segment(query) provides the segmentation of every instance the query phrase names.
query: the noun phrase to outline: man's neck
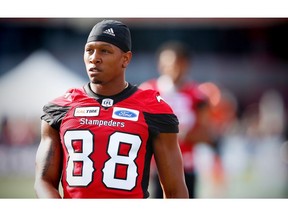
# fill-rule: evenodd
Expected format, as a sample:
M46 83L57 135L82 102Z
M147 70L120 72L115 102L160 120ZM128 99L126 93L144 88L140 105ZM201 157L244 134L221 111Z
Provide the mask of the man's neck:
M123 83L110 85L108 84L99 84L91 83L90 81L90 87L92 91L96 94L104 96L110 96L115 95L121 92L129 86L127 85L129 85L127 81L123 81Z

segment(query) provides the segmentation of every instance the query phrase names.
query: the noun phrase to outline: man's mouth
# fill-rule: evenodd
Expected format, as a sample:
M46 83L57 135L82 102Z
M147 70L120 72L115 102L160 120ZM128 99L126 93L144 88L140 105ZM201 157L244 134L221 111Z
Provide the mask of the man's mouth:
M96 67L92 67L88 70L91 72L101 72L102 70L100 68Z

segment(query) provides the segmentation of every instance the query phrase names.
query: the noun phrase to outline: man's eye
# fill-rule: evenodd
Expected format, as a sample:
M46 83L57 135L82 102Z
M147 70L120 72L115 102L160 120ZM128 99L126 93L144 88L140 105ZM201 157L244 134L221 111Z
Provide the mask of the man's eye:
M86 49L87 54L88 53L92 53L94 51L91 49Z
M107 49L102 49L102 52L105 53L109 53L111 52Z

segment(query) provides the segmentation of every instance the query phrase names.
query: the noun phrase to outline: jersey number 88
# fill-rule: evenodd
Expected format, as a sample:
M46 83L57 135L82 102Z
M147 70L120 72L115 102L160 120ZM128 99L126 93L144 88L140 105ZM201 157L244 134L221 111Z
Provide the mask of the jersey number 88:
M102 170L103 176L103 182L107 187L112 188L126 190L130 190L134 188L136 184L136 179L138 175L137 168L135 161L136 158L141 145L141 140L139 136L134 134L129 134L121 132L115 132L110 135L108 144L107 151L109 158L105 163ZM64 136L64 143L67 149L69 155L66 172L67 181L70 186L86 186L91 183L94 170L93 162L89 156L90 156L93 151L93 145L94 147L93 138L94 134L88 130L68 130ZM116 174L117 164L123 164L127 166L127 171L125 179L116 178L114 175L115 172ZM120 147L121 143L126 143L131 145L130 151L127 156L118 154ZM74 171L74 162L82 162L82 171L81 175L73 175ZM73 146L73 141L80 140L82 141L82 152L76 152Z

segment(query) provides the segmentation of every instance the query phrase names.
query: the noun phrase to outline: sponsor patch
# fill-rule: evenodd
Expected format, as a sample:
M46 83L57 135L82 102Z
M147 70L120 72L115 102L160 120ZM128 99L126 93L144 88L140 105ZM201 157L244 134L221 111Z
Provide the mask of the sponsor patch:
M131 109L116 107L114 107L113 112L112 118L117 119L123 119L133 121L137 121L139 116L139 112L140 111Z
M93 116L97 116L99 115L100 107L77 107L74 112L74 116L88 117L91 116L89 117Z

